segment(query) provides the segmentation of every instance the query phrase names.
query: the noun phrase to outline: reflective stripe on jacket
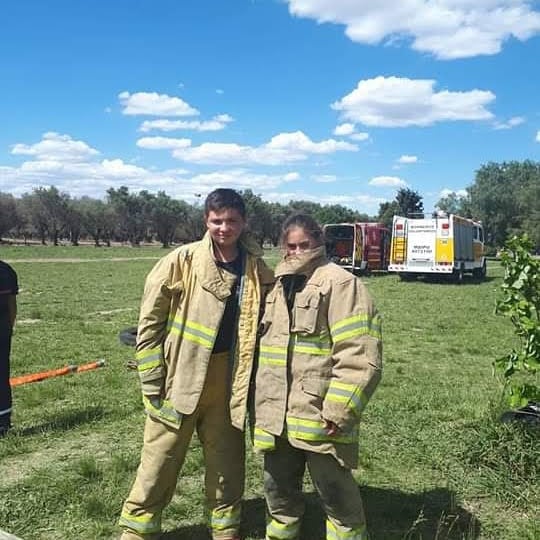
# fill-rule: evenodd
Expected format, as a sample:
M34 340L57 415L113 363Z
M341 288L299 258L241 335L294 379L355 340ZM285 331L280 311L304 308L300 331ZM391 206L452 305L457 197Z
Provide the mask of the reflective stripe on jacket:
M307 276L307 282L296 294L289 314L283 277L289 270L286 263L276 268L276 286L266 299L265 313L261 326L261 338L255 389L255 417L254 446L265 451L273 449L275 436L287 436L292 446L322 453L331 453L344 465L355 469L358 461L358 426L362 412L380 380L382 367L382 343L380 318L364 285L359 279L326 259L324 249L319 248L301 271ZM340 429L333 437L327 434L324 420L334 422Z
M217 266L213 254L211 237L207 233L202 240L176 249L161 259L147 276L139 318L136 352L139 376L147 412L169 425L179 426L183 414L190 414L195 410L205 381L208 364L227 301L237 276ZM251 240L243 235L240 242L246 257L240 308L237 323L238 337L231 361L231 380L223 383L231 385L230 411L232 424L239 429L244 429L247 397L255 348L261 301L273 281L273 274L260 257L262 250ZM150 396L162 397L161 407L156 407Z

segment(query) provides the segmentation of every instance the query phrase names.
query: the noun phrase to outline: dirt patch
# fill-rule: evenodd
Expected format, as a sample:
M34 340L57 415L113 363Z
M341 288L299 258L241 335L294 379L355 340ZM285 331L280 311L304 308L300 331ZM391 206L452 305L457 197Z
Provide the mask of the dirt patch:
M133 308L118 308L116 309L100 311L99 311L88 313L89 317L91 315L107 315L112 314L129 311L133 311L135 309Z

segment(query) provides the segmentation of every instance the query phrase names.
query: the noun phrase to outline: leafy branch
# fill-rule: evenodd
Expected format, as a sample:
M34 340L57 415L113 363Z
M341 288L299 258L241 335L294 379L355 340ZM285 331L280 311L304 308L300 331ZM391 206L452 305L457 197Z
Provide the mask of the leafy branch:
M537 376L540 371L540 261L531 255L533 244L527 235L519 237L515 236L508 241L501 255L502 264L505 269L505 275L501 289L503 297L496 302L496 313L508 316L514 326L516 336L519 338L519 346L494 362L495 370L503 376L505 383L505 394L510 407L523 407L530 401L540 400L540 390Z

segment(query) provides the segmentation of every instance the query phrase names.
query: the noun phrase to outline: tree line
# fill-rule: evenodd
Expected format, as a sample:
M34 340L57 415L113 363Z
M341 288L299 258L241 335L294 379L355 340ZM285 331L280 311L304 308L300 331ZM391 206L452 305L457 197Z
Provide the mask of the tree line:
M163 191L153 194L145 190L135 193L124 186L108 189L104 200L88 197L75 198L53 187L36 187L32 192L17 198L10 194L0 193L0 238L8 236L26 241L37 239L43 244L50 242L57 246L60 241L68 241L73 245L78 245L80 240L92 240L96 246L105 245L110 246L112 241L130 243L133 247L145 242L159 241L165 248L172 244L192 241L204 235L204 210L201 204L192 204L172 198ZM249 227L260 243L278 244L281 225L287 215L296 211L310 212L321 224L362 221L370 221L369 216L340 205L324 205L308 201L291 201L287 204L267 202L250 190L240 191L246 203Z
M540 249L540 163L527 160L523 162L512 161L499 163L491 162L482 166L476 173L474 181L466 190L466 195L461 197L454 192L439 201L438 206L443 210L482 221L486 235L487 243L494 247L502 247L508 239L526 232L536 249Z
M171 198L163 191L153 194L147 191L131 192L127 187L109 188L103 200L89 197L75 198L52 187L38 187L18 198L6 193L0 193L0 238L8 236L24 240L37 239L43 243L51 242L56 245L65 239L77 246L81 239L92 240L96 246L110 245L111 241L128 242L135 247L142 242L159 241L164 247L200 238L205 231L202 206ZM488 245L498 249L514 234L527 233L536 247L540 249L540 163L528 161L520 162L489 163L481 166L464 195L452 193L440 199L436 205L437 209L482 221ZM422 214L424 210L422 196L414 190L402 187L397 192L394 200L380 204L377 215L371 216L337 204L327 205L305 200L292 200L287 204L265 201L251 190L240 191L246 203L250 229L261 243L278 244L281 224L289 213L300 211L310 213L320 224L362 221L376 221L391 227L393 215L409 216Z

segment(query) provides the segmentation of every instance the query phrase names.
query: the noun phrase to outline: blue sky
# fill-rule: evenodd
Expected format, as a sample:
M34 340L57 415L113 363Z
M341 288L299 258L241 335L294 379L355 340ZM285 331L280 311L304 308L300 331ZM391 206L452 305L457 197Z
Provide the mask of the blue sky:
M428 211L448 191L460 192L473 181L476 169L490 161L540 159L540 3L520 0L378 0L95 0L87 3L70 0L5 0L0 7L0 118L0 191L19 195L41 185L54 185L74 196L103 197L107 188L126 185L135 190L165 191L172 196L193 202L216 187L250 188L266 200L287 203L291 198L341 204L375 215L380 202L393 199L399 186L418 190Z

